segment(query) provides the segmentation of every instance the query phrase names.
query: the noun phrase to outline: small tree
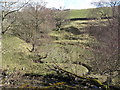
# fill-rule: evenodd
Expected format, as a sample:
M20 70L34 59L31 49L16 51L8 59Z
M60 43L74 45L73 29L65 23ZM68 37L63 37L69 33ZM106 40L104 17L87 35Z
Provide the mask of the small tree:
M17 22L16 22L17 24L15 28L14 27L14 31L13 34L17 35L21 38L27 42L31 43L33 47L32 48L30 51L32 52L37 50L37 46L41 45L42 44L41 42L48 40L49 36L48 37L48 33L50 30L48 29L52 29L52 24L47 24L52 22L51 10L46 8L45 5L45 3L43 2L39 3L32 3L28 5L19 12L17 14ZM46 38L46 40L42 40L44 39Z
M69 15L69 11L63 10L65 9L59 8L61 9L55 9L54 12L55 12L54 15L56 25L56 29L59 30L60 30L61 26L65 23L66 23L67 20Z

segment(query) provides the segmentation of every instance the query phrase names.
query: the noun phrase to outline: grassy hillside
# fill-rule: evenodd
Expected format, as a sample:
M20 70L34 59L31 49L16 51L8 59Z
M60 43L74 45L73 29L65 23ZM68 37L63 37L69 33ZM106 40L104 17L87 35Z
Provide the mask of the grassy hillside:
M31 56L33 55L27 50L31 48L31 45L22 40L17 37L11 35L5 34L7 35L3 35L2 45L3 43L2 52L2 65L3 69L7 69L11 72L18 71L20 71L24 73L39 73L43 74L44 73L40 73L44 71L43 69L45 68L42 68L44 65L33 63Z
M6 33L3 37L2 44L3 44L2 53L3 69L7 69L11 72L19 71L23 73L24 74L28 73L38 75L44 76L47 74L56 73L47 67L47 65L52 66L56 64L61 67L68 71L76 74L81 76L84 75L89 72L89 69L80 63L83 63L89 66L91 66L91 61L93 61L95 60L94 55L92 51L91 44L96 43L96 39L92 36L89 35L86 30L86 27L92 24L97 24L102 25L107 21L105 20L100 21L94 20L78 20L76 21L72 21L66 25L63 25L59 31L57 30L50 30L52 31L48 34L50 35L52 39L48 42L43 43L36 49L38 50L37 54L41 56L43 56L47 55L47 57L43 59L38 59L40 58L34 55L36 54L29 52L28 48L29 49L33 48L32 47L30 43L27 43L23 40L17 37ZM89 12L88 8L87 10L75 10L71 11L72 13L76 13L76 14L71 14L75 17L72 18L81 17L79 18L84 17L85 19L85 12ZM96 77L102 82L106 80L106 76L99 76L95 74L96 75L90 75L88 76L95 77ZM79 11L84 12L80 15L82 16L77 15L78 12L79 14ZM44 62L42 63L39 62L40 60ZM34 62L35 60L38 61L38 62ZM36 80L35 83L36 81L38 82L40 80Z
M2 57L3 65L3 69L7 69L11 72L19 71L25 74L27 73L38 75L38 74L44 76L47 74L55 73L52 70L47 67L47 65L51 66L56 64L61 67L68 71L76 74L81 76L86 74L89 71L85 66L78 64L80 62L90 65L90 61L95 59L94 58L94 57L90 47L88 46L91 44L95 41L93 37L88 35L88 33L86 33L84 27L85 27L91 22L89 21L72 21L67 25L63 26L61 30L59 31L54 30L49 33L49 34L52 38L51 42L45 43L38 47L38 51L40 52L36 53L44 57L47 53L47 58L41 60L45 63L36 63L32 61L35 60L39 60L38 57L35 57L34 54L29 52L27 48L31 49L31 45L20 39L18 37L7 34L3 35L3 41L2 39L3 48L2 52L3 58ZM17 87L19 82L20 84L18 85L29 83L27 84L33 85L33 82L27 78L28 79L24 78L22 82L21 80L17 81ZM94 75L88 75L90 76L99 78L102 82L106 80L106 76L104 77ZM42 84L41 83L42 81L35 79L32 80L36 83ZM91 21L92 23L96 21Z
M19 39L20 38L14 37L16 36L9 35L5 34L7 35L3 35L3 41L2 39L3 49L2 47L3 51L2 49L2 54L3 68L8 68L6 67L15 68L16 66L17 70L19 67L19 69L25 66L27 66L23 64L28 64L29 66L30 60L25 60L27 59L27 55L29 55L30 54L27 49L28 48L32 47L30 45L25 43L24 41Z
M53 31L48 34L54 39L51 42L45 43L38 47L39 54L44 57L47 53L47 58L41 60L45 63L36 63L32 61L38 59L38 57L36 57L31 53L28 51L28 47L30 50L31 46L31 45L22 40L17 37L7 34L3 35L3 41L2 39L3 45L3 53L2 51L3 59L3 65L4 69L7 68L11 69L13 71L14 69L18 70L22 70L22 68L26 68L22 71L26 73L27 72L33 73L44 74L49 71L46 68L46 64L49 65L56 63L59 65L64 66L70 70L74 72L75 71L79 72L81 75L86 72L88 72L85 67L79 65L77 66L73 63L77 62L81 62L89 64L90 60L88 60L86 59L93 58L93 54L92 53L89 49L89 45L94 41L93 37L91 37L86 33L85 32L84 27L88 26L85 24L90 23L90 21L74 21L70 23L69 24L62 27L61 31ZM71 65L71 66L69 65L70 63ZM93 20L92 22L94 22ZM82 73L81 71L82 69ZM76 67L78 68L75 68Z
M70 10L70 18L87 18L94 17L95 18L99 16L100 15L102 15L100 13L101 11L104 12L109 16L113 15L112 14L111 8L107 7L103 8L98 8L84 9L79 9L81 10L77 9L74 9Z
M37 60L37 57L34 57L34 55L28 51L28 47L30 50L31 46L31 45L22 40L17 37L11 35L5 34L7 35L3 35L3 41L2 39L3 46L2 59L3 67L4 69L8 69L12 72L18 70L22 71L24 73L35 73L42 74L49 73L47 69L46 68L46 64L48 65L52 65L54 63L58 63L56 64L60 65L64 67L62 68L67 67L65 68L75 73L76 70L78 69L79 74L81 75L84 73L88 72L88 70L84 67L79 65L77 66L74 64L73 63L77 61L83 62L86 63L88 62L82 57L79 57L79 55L84 55L86 58L91 56L91 52L90 51L85 49L83 45L81 44L81 46L76 46L77 44L83 43L89 43L85 40L81 41L77 40L70 40L64 37L66 36L66 35L70 35L72 33L66 32L66 34L65 36L64 30L60 32L54 31L52 33L51 31L51 36L54 37L54 35L59 36L61 37L57 37L58 39L59 40L54 40L50 43L43 44L43 45L39 47L39 51L41 56L43 56L46 54L48 55L46 59L42 60L46 63L38 63L33 62L34 59ZM83 35L83 38L87 38L86 35ZM71 37L75 37L76 35L73 34ZM82 37L81 36L81 35L77 37L76 38ZM70 45L72 44L76 44L74 46ZM71 65L69 64L67 63L71 63ZM23 69L24 67L24 71ZM61 43L63 44L60 44Z
M83 20L71 21L66 25L62 25L60 29L61 30L52 30L48 33L51 38L46 41L47 42L41 43L38 47L37 45L37 50L36 52L32 52L28 51L33 47L30 43L27 43L16 36L14 36L9 33L7 33L3 35L2 46L2 64L3 70L0 69L2 71L9 76L4 79L2 84L8 85L9 87L10 83L14 87L23 87L23 88L31 86L42 87L51 85L55 85L56 82L52 76L50 80L49 75L53 75L58 74L57 76L61 79L61 77L59 77L59 75L64 77L64 75L59 74L61 73L66 73L64 72L59 72L59 70L53 66L57 65L63 69L71 73L76 75L89 77L96 78L102 82L105 82L107 78L107 74L105 77L105 75L95 74L96 72L93 71L92 62L97 59L93 51L94 51L93 44L98 42L93 35L90 35L88 31L90 25L101 25L105 26L105 22L107 26L107 21L106 19L99 21L101 20ZM70 10L70 18L84 18L99 17L100 15L99 11L103 9L99 8L96 8L98 9L90 9L74 10ZM107 11L109 16L111 15L111 10L110 8L106 8L103 10ZM81 81L81 79L80 78L80 82L84 84L83 82L87 83L85 80ZM114 79L115 84L116 83L117 79ZM58 79L57 81L59 82L62 81ZM94 16L94 13L96 13L96 16ZM42 58L40 57L45 57L46 58ZM58 70L58 71L55 72L55 70ZM94 67L97 69L100 69L98 68ZM90 75L89 71L91 71ZM47 80L46 76L48 76ZM1 83L0 81L0 85L1 87ZM43 41L47 39L43 38L45 39ZM70 79L66 80L69 81L69 80ZM68 77L70 76L69 74Z

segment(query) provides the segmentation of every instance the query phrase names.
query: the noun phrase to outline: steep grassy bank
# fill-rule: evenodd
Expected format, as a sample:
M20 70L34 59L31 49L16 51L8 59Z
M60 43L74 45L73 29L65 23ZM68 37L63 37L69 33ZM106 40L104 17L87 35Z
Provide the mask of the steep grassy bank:
M44 64L40 65L42 64L37 64L33 62L31 56L33 56L32 53L31 53L27 50L32 48L32 46L31 45L22 40L17 37L7 34L5 35L3 35L3 39L2 42L3 46L2 51L2 65L3 69L8 69L9 72L19 71L23 73L35 73L44 74Z

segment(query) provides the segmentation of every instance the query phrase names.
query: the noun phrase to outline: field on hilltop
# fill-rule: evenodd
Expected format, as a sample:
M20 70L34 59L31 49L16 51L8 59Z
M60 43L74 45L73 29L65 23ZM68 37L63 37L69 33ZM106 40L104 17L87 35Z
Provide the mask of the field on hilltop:
M107 12L107 15L110 16L112 15L112 11L110 7L107 7L103 8L98 8L84 9L79 9L81 10L77 9L71 9L70 12L70 18L95 18L99 17L101 11L104 12L108 11ZM98 14L98 15L97 16L97 14Z

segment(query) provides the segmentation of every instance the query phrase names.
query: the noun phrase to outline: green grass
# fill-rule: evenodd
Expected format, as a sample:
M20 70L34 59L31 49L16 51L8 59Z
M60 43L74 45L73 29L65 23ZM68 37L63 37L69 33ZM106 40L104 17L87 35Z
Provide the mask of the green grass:
M16 37L9 35L3 35L3 41L2 39L3 48L2 46L3 50L2 52L3 58L3 65L5 63L9 63L7 62L12 60L13 61L17 59L18 58L14 58L17 57L19 56L19 58L22 57L23 53L24 55L25 56L30 54L28 50L27 49L27 48L31 48L29 44L26 43L22 40Z
M27 48L29 48L30 50L31 46L31 45L20 39L16 37L11 35L6 34L4 35L3 36L2 45L3 43L2 52L2 67L3 69L7 69L10 71L8 72L21 71L23 73L34 73L43 74L47 72L48 71L44 70L45 68L45 64L40 64L34 63L30 57L32 55L28 50ZM25 68L24 69L24 70L21 69Z
M19 38L9 35L5 34L7 35L3 35L3 38L2 43L3 47L1 48L3 48L2 53L2 60L3 68L7 68L7 67L11 69L16 68L20 69L21 68L24 66L26 66L25 63L28 63L29 66L30 60L25 60L27 59L27 55L30 54L28 50L25 48L30 48L30 45L25 43L24 41L19 39Z
M77 9L74 9L70 10L70 18L87 18L94 17L95 18L101 16L101 13L99 12L104 12L109 16L113 15L112 14L112 11L110 7L106 7L104 8L98 8L84 9L79 9L81 10Z
M87 18L89 13L90 13L90 9L83 9L79 10L73 9L74 10L70 10L70 18Z

